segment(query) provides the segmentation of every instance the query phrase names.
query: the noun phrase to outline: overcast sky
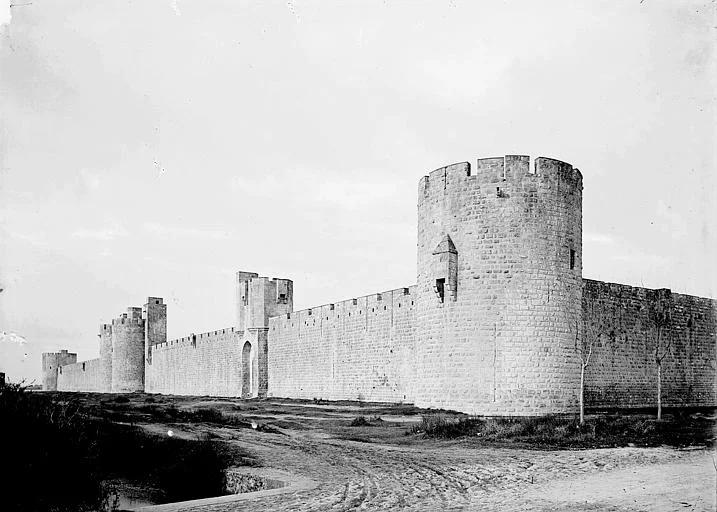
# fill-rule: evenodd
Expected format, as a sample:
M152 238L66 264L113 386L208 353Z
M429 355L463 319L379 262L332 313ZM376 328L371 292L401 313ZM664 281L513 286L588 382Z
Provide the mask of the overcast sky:
M69 348L84 359L97 357L97 328L131 305L142 305L147 296L163 296L168 303L169 336L177 337L233 325L233 274L237 269L293 279L296 309L415 284L417 182L427 172L450 163L507 154L555 157L573 164L584 173L584 277L715 297L716 109L715 2L644 1L488 2L460 1L246 2L14 0L11 22L3 27L0 42L0 256L0 368L13 380L39 378L41 352Z

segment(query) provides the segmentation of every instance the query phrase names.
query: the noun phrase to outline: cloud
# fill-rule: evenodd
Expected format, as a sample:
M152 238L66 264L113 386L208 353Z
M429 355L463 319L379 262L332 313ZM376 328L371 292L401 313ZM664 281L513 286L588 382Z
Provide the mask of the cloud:
M71 234L72 238L81 239L85 239L105 241L111 241L128 235L128 231L120 225L104 227L98 229L80 228L76 230Z
M584 242L600 244L611 244L615 243L614 238L610 235L605 234L601 233L589 232L585 232L583 235L583 240Z
M657 201L655 214L657 227L663 234L668 236L674 240L684 239L687 235L686 223L683 217L670 205L661 199Z
M2 331L0 334L0 371L7 373L7 378L12 379L14 374L22 374L20 370L28 360L28 344L25 338L13 332L8 332Z
M147 232L155 236L168 237L179 237L194 238L216 240L226 240L234 238L230 231L231 230L218 228L201 228L178 226L170 226L152 222L143 224L143 229Z
M24 337L13 332L8 332L2 331L0 334L0 343L14 343L22 345L27 343L27 341Z
M234 176L231 182L232 189L239 194L262 199L271 199L276 202L292 201L308 204L314 207L318 204L332 206L339 206L343 209L357 209L390 200L397 192L394 184L390 179L380 180L367 180L365 176L352 176L347 180L334 173L322 172L305 169L292 169L290 170L278 170L272 173L266 173L261 178Z
M4 25L9 25L12 17L11 4L8 0L7 2L4 2L0 8L0 29L2 29Z

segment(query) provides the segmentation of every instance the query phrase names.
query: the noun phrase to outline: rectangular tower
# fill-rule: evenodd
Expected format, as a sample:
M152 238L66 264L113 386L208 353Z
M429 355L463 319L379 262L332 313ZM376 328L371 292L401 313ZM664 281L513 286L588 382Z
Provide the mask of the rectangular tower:
M151 364L152 356L152 347L159 343L163 343L167 341L167 319L166 304L163 303L163 299L158 297L148 297L147 301L143 308L143 313L145 320L145 359L147 364Z
M249 287L252 279L258 277L257 273L238 271L236 274L236 329L241 332L245 330L247 325L246 321L249 301Z
M236 329L242 349L242 397L266 396L268 385L268 340L269 318L293 312L293 282L288 279L271 279L247 272L236 272L236 296L237 324Z

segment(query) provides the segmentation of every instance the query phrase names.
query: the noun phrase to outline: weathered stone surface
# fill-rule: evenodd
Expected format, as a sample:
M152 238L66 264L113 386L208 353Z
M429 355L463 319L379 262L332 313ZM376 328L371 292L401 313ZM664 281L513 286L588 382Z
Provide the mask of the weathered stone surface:
M78 391L101 392L102 379L100 359L94 359L86 361L62 365L58 368L57 382L57 391Z
M657 395L657 368L655 360L657 333L653 314L661 304L670 312L670 321L661 336L659 354L666 354L662 364L662 399L664 405L683 406L704 406L717 404L716 380L717 348L716 327L717 300L672 293L668 290L653 290L585 279L582 299L585 323L605 324L604 332L594 344L592 357L586 371L586 404L592 406L617 407L637 407L656 404Z
M413 381L415 344L414 328L415 322L415 286L343 301L272 318L269 322L269 355L268 362L269 396L402 402L412 400L411 385Z

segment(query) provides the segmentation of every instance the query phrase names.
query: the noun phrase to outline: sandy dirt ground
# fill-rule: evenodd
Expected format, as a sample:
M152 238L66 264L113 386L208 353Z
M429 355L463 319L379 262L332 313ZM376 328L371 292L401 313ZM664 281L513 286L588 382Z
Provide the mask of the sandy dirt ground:
M322 414L319 407L315 418L309 409L287 412L286 418L313 425L306 428L281 427L279 434L201 424L173 426L175 435L191 436L210 431L217 437L240 446L251 453L262 467L285 471L317 482L315 489L227 504L191 508L194 512L321 510L392 510L617 511L717 511L715 452L706 449L638 448L546 451L517 448L487 448L465 441L444 441L428 440L386 443L380 438L363 437L364 443L321 426L342 417L350 419L358 412L349 407L341 411ZM282 415L262 415L256 410L255 421L275 420ZM386 423L405 432L406 424L393 420ZM160 424L146 426L158 432L167 427ZM415 421L418 417L404 416L404 420Z

